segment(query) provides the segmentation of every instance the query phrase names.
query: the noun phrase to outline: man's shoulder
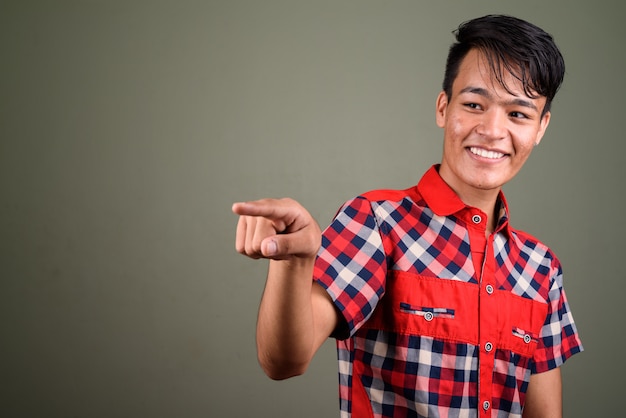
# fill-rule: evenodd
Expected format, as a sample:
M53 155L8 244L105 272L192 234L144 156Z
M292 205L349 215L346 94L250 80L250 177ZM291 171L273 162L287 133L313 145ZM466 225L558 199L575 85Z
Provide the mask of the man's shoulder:
M415 201L418 194L417 186L413 186L405 189L381 189L371 190L361 194L359 197L367 200L371 202L390 201L397 202L402 200L408 197Z
M558 258L549 246L535 236L525 231L513 228L509 226L509 231L514 239L518 242L518 246L539 254L540 254L558 264L559 262Z

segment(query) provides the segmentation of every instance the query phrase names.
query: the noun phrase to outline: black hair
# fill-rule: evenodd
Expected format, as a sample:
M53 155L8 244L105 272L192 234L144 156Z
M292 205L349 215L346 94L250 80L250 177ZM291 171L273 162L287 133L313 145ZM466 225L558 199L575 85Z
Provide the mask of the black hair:
M522 82L525 95L532 98L543 96L547 98L543 114L550 110L551 103L563 81L565 72L564 60L551 35L535 25L521 19L504 15L488 15L462 23L454 32L457 42L452 44L448 54L443 84L443 90L450 99L452 92L452 85L457 76L462 61L470 50L475 49L483 53L496 80L509 92L511 92L504 82L504 70Z

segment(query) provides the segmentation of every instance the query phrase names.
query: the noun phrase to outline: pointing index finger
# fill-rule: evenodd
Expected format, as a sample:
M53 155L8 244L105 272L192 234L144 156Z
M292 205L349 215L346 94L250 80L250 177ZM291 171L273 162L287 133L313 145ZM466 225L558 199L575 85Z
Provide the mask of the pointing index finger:
M255 201L241 202L234 203L232 206L232 210L236 215L251 216L259 216L274 220L282 219L289 214L287 207L282 204L279 200L271 199L264 199Z

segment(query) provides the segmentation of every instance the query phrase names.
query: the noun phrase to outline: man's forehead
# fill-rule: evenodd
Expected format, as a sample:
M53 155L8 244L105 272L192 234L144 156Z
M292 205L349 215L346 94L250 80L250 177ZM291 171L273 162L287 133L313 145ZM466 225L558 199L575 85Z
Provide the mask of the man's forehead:
M486 91L480 91L484 96L487 91L494 96L512 96L521 100L532 101L540 100L545 98L533 90L529 90L524 84L522 80L522 70L516 70L514 66L506 66L501 62L497 68L492 64L485 52L474 49L472 48L464 58L459 68L459 72L453 84L453 90L460 89L458 93L471 91L478 94L480 88Z

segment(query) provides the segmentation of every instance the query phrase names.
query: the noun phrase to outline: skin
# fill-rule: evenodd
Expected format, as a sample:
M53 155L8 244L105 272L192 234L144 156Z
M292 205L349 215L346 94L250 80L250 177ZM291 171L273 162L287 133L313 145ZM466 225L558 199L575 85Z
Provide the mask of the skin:
M237 251L252 258L265 258L270 259L268 277L259 310L257 325L257 354L260 365L269 377L277 380L284 379L304 373L315 353L336 327L339 317L327 292L318 284L312 281L313 268L317 252L321 244L321 231L315 220L300 204L290 199L265 199L257 201L233 204L232 211L240 216L237 228L236 247Z
M238 252L254 259L263 258L269 259L269 272L259 311L257 325L257 350L259 363L271 379L285 379L305 372L315 353L339 323L339 315L326 291L311 280L315 258L321 242L321 230L309 212L297 202L290 199L264 199L259 201L235 203L231 209L239 216L235 244ZM453 85L451 98L441 91L436 101L436 123L444 130L444 144L440 175L465 203L483 210L491 219L487 234L493 231L495 222L494 211L498 195L503 185L517 174L541 139L549 123L550 113L542 114L546 97L530 98L525 95L520 82L511 76L504 79L511 92L494 82L482 55L472 49L464 59ZM523 418L553 418L562 416L561 374L558 368L548 372L531 375Z
M556 368L546 372L532 375L530 381L526 395L526 400L522 418L562 418L562 381L560 368Z
M442 177L466 204L482 209L487 215L492 215L498 195L503 185L516 175L529 157L533 149L541 140L550 121L550 113L541 116L546 101L545 97L529 98L524 94L521 83L510 74L504 80L512 94L492 79L488 66L482 54L472 49L461 63L459 73L453 84L451 98L442 91L438 96L436 106L436 122L444 131L444 146L440 172ZM485 153L490 152L499 158L490 158L472 153L472 149Z

